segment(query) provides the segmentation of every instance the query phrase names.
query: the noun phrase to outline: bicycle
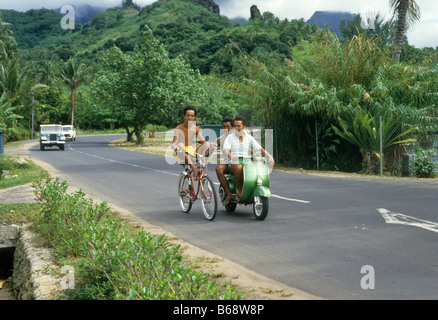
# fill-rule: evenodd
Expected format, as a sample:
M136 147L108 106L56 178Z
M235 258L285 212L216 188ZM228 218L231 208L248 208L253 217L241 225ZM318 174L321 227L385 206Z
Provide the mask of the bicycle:
M184 170L180 175L178 183L178 193L180 206L183 212L189 213L195 200L201 199L202 211L205 217L209 220L214 220L216 216L218 203L218 198L212 181L208 174L207 166L213 156L207 157L196 153L195 158L195 165L198 172L198 177L193 179L193 171L187 163L179 164L184 166ZM197 188L194 186L197 180ZM184 151L187 154L192 157L188 152Z

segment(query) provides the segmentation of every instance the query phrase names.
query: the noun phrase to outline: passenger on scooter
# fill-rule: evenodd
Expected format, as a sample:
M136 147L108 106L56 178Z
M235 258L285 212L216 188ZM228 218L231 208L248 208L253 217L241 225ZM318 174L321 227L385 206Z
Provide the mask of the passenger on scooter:
M234 130L225 140L223 147L229 159L231 159L231 171L234 175L236 179L237 187L236 201L240 203L240 198L242 193L243 179L243 165L250 160L250 155L260 152L263 156L267 158L271 166L275 166L275 159L264 149L261 146L251 135L246 132L246 119L242 116L237 116L234 120Z
M222 155L220 164L217 165L216 169L216 173L219 181L226 193L226 196L223 205L227 205L232 198L232 194L227 182L225 175L225 173L230 173L228 162L228 158L227 154L223 152L223 147L222 149ZM217 139L217 146L222 147L226 138L231 132L233 128L233 124L234 120L230 117L225 117L222 121L222 129L225 133Z

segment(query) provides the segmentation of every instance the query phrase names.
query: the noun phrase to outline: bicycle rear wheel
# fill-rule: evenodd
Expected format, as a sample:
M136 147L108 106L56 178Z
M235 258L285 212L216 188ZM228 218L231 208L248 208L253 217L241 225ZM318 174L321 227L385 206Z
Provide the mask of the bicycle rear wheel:
M217 209L217 203L218 199L217 194L212 181L208 176L204 176L201 181L202 185L201 192L201 198L202 210L204 215L208 220L212 220L216 217Z
M190 182L190 178L187 174L181 173L180 176L178 183L178 191L179 203L182 211L188 214L191 209L192 205L192 196L189 191L193 190L193 188Z

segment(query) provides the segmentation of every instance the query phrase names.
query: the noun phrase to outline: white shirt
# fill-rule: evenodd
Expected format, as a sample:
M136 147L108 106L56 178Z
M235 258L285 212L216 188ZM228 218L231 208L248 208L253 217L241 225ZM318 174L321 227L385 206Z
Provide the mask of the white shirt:
M234 130L233 132L229 134L224 143L223 150L230 149L231 154L234 156L242 157L250 155L252 150L254 153L259 151L262 147L251 135L246 132L245 133L243 141L241 143Z

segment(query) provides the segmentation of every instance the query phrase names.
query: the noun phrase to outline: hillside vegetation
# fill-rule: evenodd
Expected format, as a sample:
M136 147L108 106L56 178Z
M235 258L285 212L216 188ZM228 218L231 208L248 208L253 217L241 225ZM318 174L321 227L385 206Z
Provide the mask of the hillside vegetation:
M8 140L28 138L33 95L36 129L41 122L74 123L77 127L90 129L125 128L129 138L141 143L141 132L148 124L172 127L182 120L181 108L189 102L199 108L198 122L218 124L224 116L245 115L251 125L258 125L276 130L275 149L279 163L308 168L316 168L316 147L318 147L318 163L323 169L374 172L376 160L386 155L385 170L399 175L401 157L406 150L393 148L407 139L415 139L425 147L431 144L430 136L436 132L438 55L436 48L418 49L404 43L400 64L391 60L393 25L379 20L375 31L360 29L360 16L344 22L340 27L344 39L339 38L329 30L298 20L279 19L269 12L264 12L245 23L236 23L192 0L161 0L142 8L134 5L112 8L98 14L85 24L77 24L74 30L60 28L61 15L49 10L32 10L25 13L1 11L3 23L0 30L2 75L0 109L0 118ZM375 121L381 115L390 126L387 141L391 141L383 155L374 147Z

